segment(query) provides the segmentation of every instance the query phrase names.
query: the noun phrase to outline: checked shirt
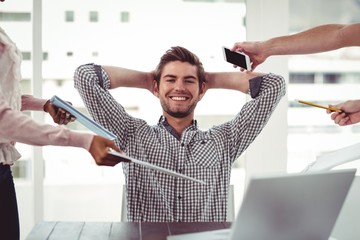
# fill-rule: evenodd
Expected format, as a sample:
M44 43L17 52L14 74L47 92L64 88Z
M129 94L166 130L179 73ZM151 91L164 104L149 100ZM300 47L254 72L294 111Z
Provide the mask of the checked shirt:
M159 122L155 125L150 125L144 120L129 115L120 103L116 101L109 91L110 81L106 73L100 66L92 64L79 66L75 72L75 87L79 92L86 107L94 120L117 135L116 144L129 156L204 181L206 185L178 178L131 163L122 163L126 182L128 221L144 221L161 222L182 221L186 222L201 221L226 221L227 200L232 164L249 146L262 130L281 98L285 93L285 83L283 77L271 73L250 80L250 94L253 99L243 105L234 103L234 107L238 106L239 112L232 120L204 131L197 127L196 121L184 130L180 138L176 138L171 132L165 118L161 116Z

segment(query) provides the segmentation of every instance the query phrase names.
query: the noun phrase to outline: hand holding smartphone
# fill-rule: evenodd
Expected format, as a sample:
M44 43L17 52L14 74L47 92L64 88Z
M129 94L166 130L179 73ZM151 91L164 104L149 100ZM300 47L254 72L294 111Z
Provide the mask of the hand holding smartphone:
M240 52L232 51L229 48L223 47L223 52L224 58L226 61L242 68L250 71L251 70L250 59L246 54Z

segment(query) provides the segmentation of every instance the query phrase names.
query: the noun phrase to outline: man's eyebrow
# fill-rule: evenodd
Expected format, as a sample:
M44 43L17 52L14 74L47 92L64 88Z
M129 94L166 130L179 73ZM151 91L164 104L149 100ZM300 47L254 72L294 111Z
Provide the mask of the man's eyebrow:
M165 79L166 77L171 78L176 78L177 76L172 74L168 74L163 76ZM194 80L198 79L194 76L192 75L188 75L183 78L188 79L196 79Z
M176 77L176 75L168 74L163 76L165 79L165 77L174 78Z

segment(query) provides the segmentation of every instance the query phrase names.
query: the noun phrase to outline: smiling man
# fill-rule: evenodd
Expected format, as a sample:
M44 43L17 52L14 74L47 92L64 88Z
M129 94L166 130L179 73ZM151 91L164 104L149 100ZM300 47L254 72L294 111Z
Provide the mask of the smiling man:
M129 221L226 221L227 198L232 164L249 146L262 130L281 98L285 93L285 85L283 77L273 74L266 74L250 72L205 72L202 64L196 55L182 47L172 47L162 56L156 69L151 72L143 72L119 67L88 64L78 67L75 73L75 85L92 117L98 122L119 136L115 144L129 156L204 181L206 185L178 178L137 165L127 163L123 163L126 183ZM204 131L200 130L194 117L194 111L197 104L202 98L207 90L217 88L237 90L254 98L245 104L240 104L240 97L229 104L240 109L232 120ZM109 90L118 87L131 87L147 89L159 99L163 110L163 114L156 125L150 125L144 120L132 117L112 96Z

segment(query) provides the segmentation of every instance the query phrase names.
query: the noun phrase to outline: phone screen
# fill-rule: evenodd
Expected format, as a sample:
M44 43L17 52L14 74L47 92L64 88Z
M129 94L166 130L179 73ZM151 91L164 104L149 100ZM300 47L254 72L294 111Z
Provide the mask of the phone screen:
M251 70L250 65L249 58L244 54L232 51L229 49L224 47L224 56L226 61L233 64L245 69L250 70Z

